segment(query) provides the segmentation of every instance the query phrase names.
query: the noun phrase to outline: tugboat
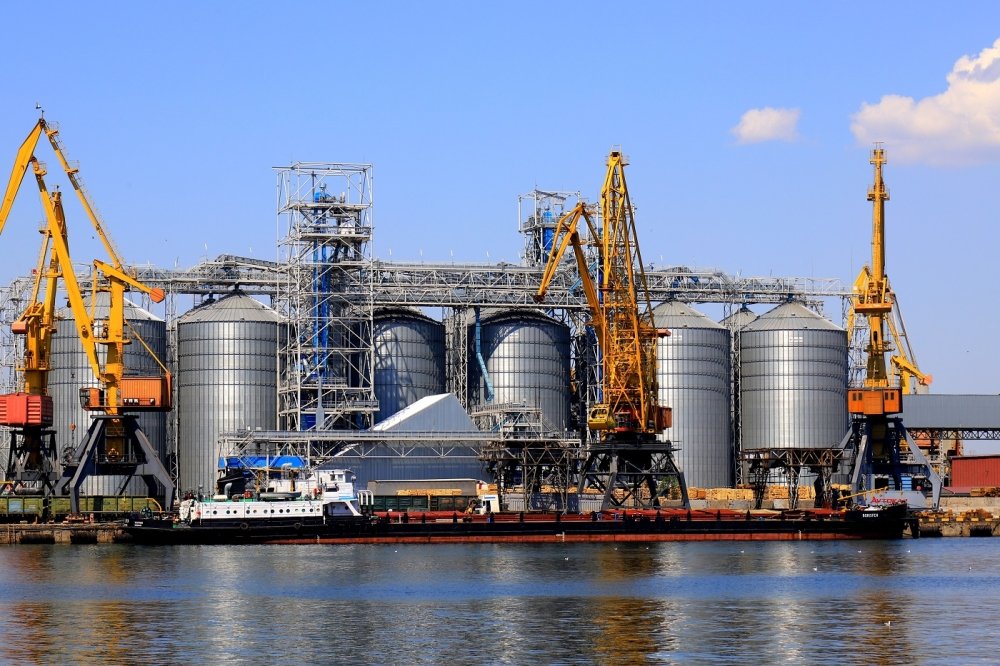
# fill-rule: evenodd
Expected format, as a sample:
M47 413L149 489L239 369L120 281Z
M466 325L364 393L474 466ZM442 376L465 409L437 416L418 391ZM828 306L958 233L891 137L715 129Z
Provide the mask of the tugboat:
M362 511L361 500L370 496L363 492L359 495L354 488L354 475L350 470L334 469L303 473L303 479L292 476L274 481L263 491L247 489L233 492L234 480L220 480L221 492L210 498L201 496L187 497L181 502L176 516L136 515L127 521L125 529L139 543L255 543L323 534L354 533L363 530L371 521L370 512Z

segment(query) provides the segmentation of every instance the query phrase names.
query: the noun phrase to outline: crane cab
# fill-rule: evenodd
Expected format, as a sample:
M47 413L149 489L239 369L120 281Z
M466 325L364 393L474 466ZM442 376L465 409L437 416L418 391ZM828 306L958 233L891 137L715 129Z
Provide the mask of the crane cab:
M172 407L172 387L171 376L139 377L123 377L119 383L120 405L109 405L105 389L94 387L80 388L80 402L83 409L89 411L106 411L115 406L121 411L169 411Z
M873 416L902 413L902 401L901 388L878 388L876 389L852 389L848 391L848 412L853 414Z

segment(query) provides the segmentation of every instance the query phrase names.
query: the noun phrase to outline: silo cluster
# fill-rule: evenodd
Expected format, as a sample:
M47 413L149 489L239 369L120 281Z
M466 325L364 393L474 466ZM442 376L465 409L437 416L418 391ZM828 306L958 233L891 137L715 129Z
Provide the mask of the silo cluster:
M733 459L737 435L743 451L788 448L832 448L838 445L846 430L847 339L845 331L798 302L786 302L759 316L744 306L718 324L684 303L670 301L653 308L656 327L670 329L671 335L658 341L657 374L660 404L673 408L673 426L662 435L676 446L675 457L690 487L722 487L732 485L739 460Z
M726 487L734 483L734 433L738 433L743 451L776 448L826 448L838 445L846 429L847 338L844 331L799 303L787 302L758 317L745 306L719 324L681 301L660 303L653 312L656 325L672 332L657 343L657 378L660 404L673 408L673 426L662 435L676 446L675 457L691 487ZM277 429L279 314L238 290L189 310L177 321L176 399L179 491L213 488L217 475L220 434L251 430L272 431ZM471 316L465 321L466 403L470 410L485 404L520 404L539 409L550 434L569 437L571 397L570 329L566 324L533 310L485 311L480 319ZM373 420L377 424L428 397L444 394L455 387L446 380L446 337L444 324L414 309L392 308L373 312L374 391L380 407ZM63 321L54 339L50 386L56 405L60 450L78 443L90 421L79 406L78 388L96 383L69 322ZM165 356L166 328L162 320L130 303L126 313L131 326L161 358ZM142 414L139 421L163 458L167 458L165 413ZM160 368L140 344L128 346L127 368L134 374L157 374ZM97 477L86 491L103 492Z

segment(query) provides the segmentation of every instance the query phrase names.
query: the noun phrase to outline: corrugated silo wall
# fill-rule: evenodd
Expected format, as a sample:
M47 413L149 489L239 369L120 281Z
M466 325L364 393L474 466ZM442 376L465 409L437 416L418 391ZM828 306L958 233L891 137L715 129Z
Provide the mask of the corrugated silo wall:
M178 322L178 375L177 382L179 491L197 490L200 485L206 493L213 492L218 475L218 434L247 428L269 430L276 429L277 365L276 357L278 326L274 321L185 321Z
M847 354L846 333L841 330L743 330L740 335L742 428L743 450L770 448L825 448L838 446L844 435L848 424L846 404Z
M540 408L545 422L557 432L565 431L569 417L570 394L569 385L570 336L568 327L556 321L534 313L521 311L489 316L481 321L480 351L495 392L494 403L521 403ZM486 384L476 355L474 326L469 328L469 384L470 405L485 403L487 398Z
M379 403L379 410L375 415L375 423L379 422L426 396L445 392L445 325L414 313L399 311L376 313L374 320L374 390Z
M92 421L90 414L80 406L79 388L99 386L78 338L72 319L62 319L57 324L57 329L52 339L51 364L48 383L49 394L53 397L54 427L60 460L64 451L81 443ZM167 460L166 413L147 412L138 415L138 423L165 465ZM166 359L166 324L160 319L136 319L129 321L130 330L135 330L160 359ZM141 343L136 340L125 347L125 365L128 375L162 375L162 369ZM81 488L82 494L111 496L119 493L121 478L93 476L85 480ZM141 479L133 479L125 492L145 496L147 489ZM103 362L103 350L99 347L99 356ZM104 325L100 321L95 326Z
M721 328L679 328L671 330L671 335L660 340L657 344L659 396L660 403L673 409L673 426L665 431L663 436L680 448L674 455L685 476L686 483L692 487L728 487L733 483L733 468L730 421L730 332Z

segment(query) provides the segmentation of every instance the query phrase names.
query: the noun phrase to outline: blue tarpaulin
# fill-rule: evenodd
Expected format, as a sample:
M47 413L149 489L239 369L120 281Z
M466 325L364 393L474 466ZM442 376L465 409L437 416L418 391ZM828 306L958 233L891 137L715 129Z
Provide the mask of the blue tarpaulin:
M241 468L258 469L268 468L279 470L286 466L296 469L306 468L306 463L300 456L286 455L281 456L240 456L220 457L218 464L219 469L237 469Z

